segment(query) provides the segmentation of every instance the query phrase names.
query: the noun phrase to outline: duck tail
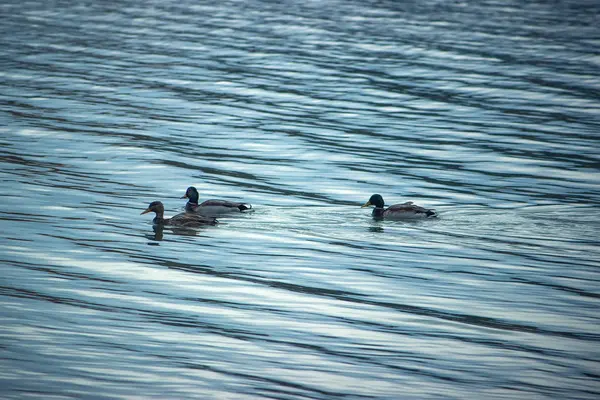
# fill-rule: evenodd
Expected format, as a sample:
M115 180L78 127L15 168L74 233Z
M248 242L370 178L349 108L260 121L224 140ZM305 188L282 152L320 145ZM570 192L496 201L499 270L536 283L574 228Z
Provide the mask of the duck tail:
M241 211L243 211L247 210L252 209L252 205L251 204L241 203L238 205L238 209Z

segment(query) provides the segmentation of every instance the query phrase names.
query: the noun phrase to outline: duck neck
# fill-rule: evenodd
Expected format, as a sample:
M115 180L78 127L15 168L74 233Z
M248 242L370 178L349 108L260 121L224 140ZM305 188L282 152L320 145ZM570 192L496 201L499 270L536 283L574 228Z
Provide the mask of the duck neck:
M164 219L164 213L162 212L156 212L156 215L154 219L153 218L153 223L157 225L163 224L165 220Z
M186 203L185 210L188 212L194 212L198 206L198 203L196 202L189 201Z
M384 210L384 208L382 207L375 207L373 210L372 215L376 217L378 217L383 216Z

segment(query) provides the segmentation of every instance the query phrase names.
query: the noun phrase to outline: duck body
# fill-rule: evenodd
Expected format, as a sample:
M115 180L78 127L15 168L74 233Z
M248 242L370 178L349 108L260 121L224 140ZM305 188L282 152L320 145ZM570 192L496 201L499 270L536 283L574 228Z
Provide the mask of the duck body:
M147 209L140 214L145 214L151 212L155 212L155 217L153 221L154 226L155 225L189 227L196 227L208 225L214 225L218 222L215 218L193 213L181 213L169 218L164 218L164 205L159 201L155 201L150 203Z
M401 220L412 219L433 218L438 216L435 210L427 209L414 204L411 201L399 204L395 204L385 209L385 204L382 196L378 194L375 194L370 197L369 201L361 207L376 206L372 213L372 217L380 219L390 219Z
M250 204L238 202L232 202L224 200L220 200L210 199L198 204L199 194L195 187L190 187L186 190L186 194L181 198L187 198L188 200L185 207L186 212L191 213L199 214L207 216L216 216L231 213L241 212L253 208Z

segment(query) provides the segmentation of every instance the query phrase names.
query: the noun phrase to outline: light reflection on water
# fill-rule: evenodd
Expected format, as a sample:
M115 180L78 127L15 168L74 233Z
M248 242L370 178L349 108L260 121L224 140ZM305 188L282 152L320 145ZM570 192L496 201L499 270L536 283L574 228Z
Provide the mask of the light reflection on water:
M3 52L0 87L0 183L2 202L0 305L0 393L2 398L352 398L596 398L599 361L598 269L599 189L597 65L593 49L598 5L568 2L551 7L543 3L346 2L291 4L253 2L208 4L185 3L49 4L33 2L1 4ZM220 219L220 225L197 229L153 228L147 215L138 215L152 200L162 200L169 216L183 211L182 194L190 184L199 188L201 199L220 198L250 202L255 212ZM389 204L410 200L439 211L437 220L402 222L376 221L360 206L374 193L381 193Z

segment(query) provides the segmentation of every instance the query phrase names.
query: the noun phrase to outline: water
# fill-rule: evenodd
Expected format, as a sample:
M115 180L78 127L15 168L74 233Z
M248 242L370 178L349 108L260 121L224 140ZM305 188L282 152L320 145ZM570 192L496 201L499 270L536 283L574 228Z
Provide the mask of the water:
M0 398L37 398L360 399L446 399L457 398L597 399L600 395L600 247L600 151L599 3L595 2L437 1L411 2L184 2L70 2L10 1L0 4L0 115L2 220L0 238ZM252 203L256 212L224 219L215 228L153 230L150 215L139 215L152 200L162 200L169 216L182 211L186 187L196 185L203 199L222 198ZM410 222L373 221L361 205L375 192L390 204L410 200L439 212L438 220Z

